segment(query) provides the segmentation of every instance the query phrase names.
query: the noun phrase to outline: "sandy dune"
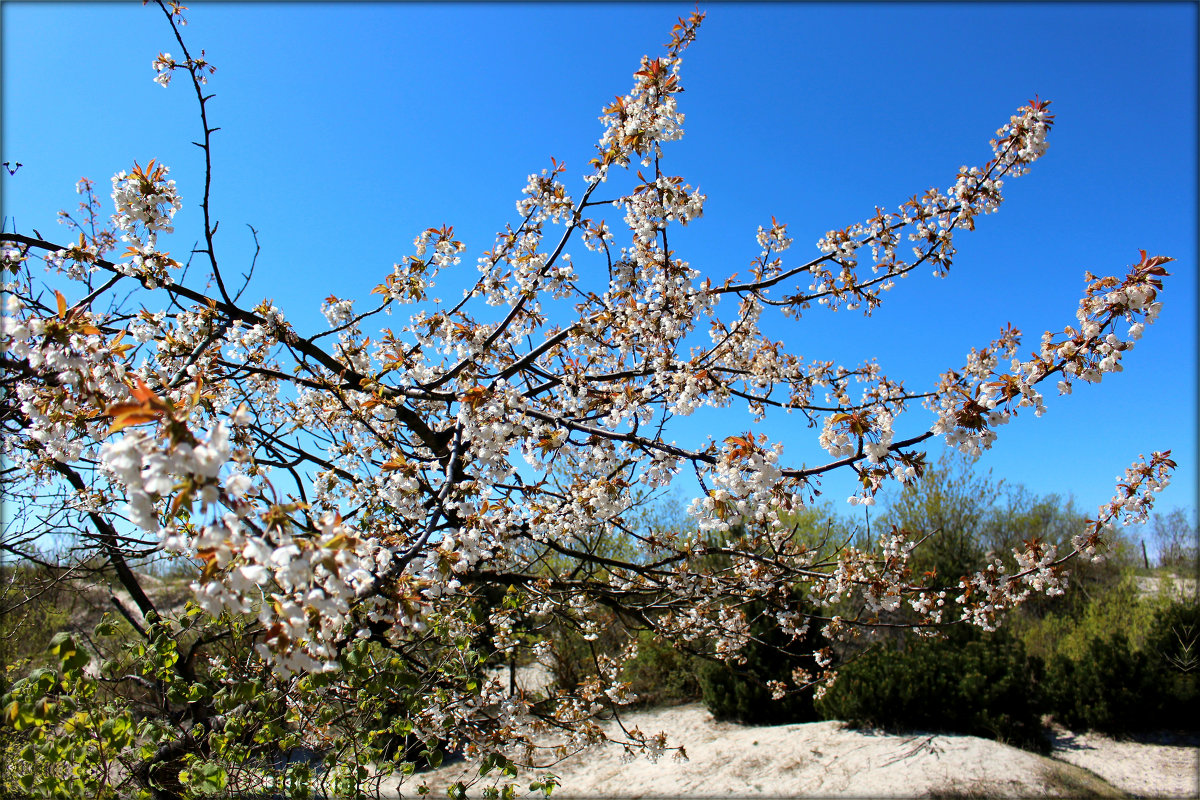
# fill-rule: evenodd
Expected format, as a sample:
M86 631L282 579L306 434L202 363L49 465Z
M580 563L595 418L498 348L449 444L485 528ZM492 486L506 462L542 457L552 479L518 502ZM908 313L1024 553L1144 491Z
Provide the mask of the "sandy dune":
M699 704L641 711L624 716L626 727L637 725L644 733L668 732L672 743L684 745L690 759L624 760L618 746L600 746L560 763L552 770L563 782L553 797L604 798L760 797L1122 797L1197 797L1197 748L1180 745L1115 742L1104 737L1059 732L1053 759L976 737L948 735L899 735L853 731L833 721L768 727L750 727L718 722ZM452 764L427 775L432 797L444 797L445 788L458 780L468 781L473 775L461 764ZM489 776L472 787L471 796L481 796L485 787L498 783ZM517 785L524 791L535 776L522 775ZM404 794L416 796L415 785L407 784Z

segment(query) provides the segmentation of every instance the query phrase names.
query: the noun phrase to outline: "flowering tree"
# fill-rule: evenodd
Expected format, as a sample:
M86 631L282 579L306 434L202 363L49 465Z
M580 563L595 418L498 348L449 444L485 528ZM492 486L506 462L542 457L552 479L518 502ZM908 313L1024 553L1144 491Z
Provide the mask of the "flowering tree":
M184 197L162 163L136 164L112 178L113 215L106 222L92 182L80 182L81 214L63 214L79 237L68 245L21 233L0 233L7 292L3 331L4 501L50 510L109 560L143 619L157 612L128 561L156 549L196 561L195 600L213 618L249 620L239 633L283 682L329 673L318 685L334 693L368 647L392 654L419 688L408 728L487 762L502 744L529 743L524 762L544 765L554 757L533 747L536 735L555 729L569 748L596 740L595 715L630 700L619 670L635 649L599 654L589 679L546 696L515 696L504 681L479 679L471 653L543 654L553 643L535 632L557 622L595 637L603 613L715 658L734 659L750 633L744 606L764 603L774 624L797 637L816 625L831 643L889 623L907 606L904 624L924 631L959 622L993 628L1003 612L1034 592L1061 593L1069 559L1100 554L1109 523L1143 518L1173 466L1168 450L1137 461L1068 553L1036 540L966 576L914 576L909 555L929 532L888 529L873 548L813 548L788 524L791 514L812 502L821 475L853 470L862 486L850 502L869 506L887 483L907 484L924 470L923 443L937 436L968 454L989 449L1000 427L1022 410L1041 415L1046 380L1061 394L1121 369L1121 358L1159 313L1165 257L1141 255L1122 277L1089 277L1073 322L1020 357L1021 335L1012 327L916 392L890 379L872 362L854 367L805 359L759 326L764 316L875 310L904 276L921 266L948 275L956 233L1000 208L1004 181L1025 174L1043 154L1054 120L1049 101L1035 99L1016 111L991 140L991 158L891 210L826 233L811 257L793 257L786 224L774 220L758 230L759 250L743 278L702 275L670 247L671 230L701 217L706 197L664 166L670 143L682 137L680 62L704 15L679 20L662 55L642 58L631 90L603 109L604 132L581 184L570 188L562 163L527 178L513 223L476 260L479 277L458 303L431 301L440 271L458 265L466 249L449 226L428 228L373 289L369 308L332 296L321 306L330 329L298 332L274 304L243 299L247 288L222 268L209 196L213 134L206 83L214 68L184 44L182 7L160 3L183 58L163 53L152 61L157 83L183 79L197 98L205 160L199 275L159 248ZM630 511L681 473L693 473L701 488L688 530L642 530L630 523ZM746 402L759 430L732 430L705 447L688 449L671 440L672 418ZM766 432L772 418L802 414L829 457L818 466L791 467ZM777 694L834 680L830 648L817 653L824 672L775 683ZM4 534L14 552L47 518L30 512ZM631 730L627 742L659 753L665 740ZM407 306L407 320L395 329L368 327ZM852 598L864 611L853 619L836 615L833 606ZM210 709L198 721L219 732L221 715ZM578 266L566 250L575 241L588 250ZM193 733L180 748L207 746ZM491 588L503 599L480 605Z

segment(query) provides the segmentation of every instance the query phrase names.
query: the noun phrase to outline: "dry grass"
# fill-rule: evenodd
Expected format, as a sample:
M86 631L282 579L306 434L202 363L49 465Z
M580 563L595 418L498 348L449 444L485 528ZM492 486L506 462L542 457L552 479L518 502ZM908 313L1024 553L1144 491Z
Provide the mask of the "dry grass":
M1056 764L1047 767L1043 773L1044 793L1038 796L1063 800L1085 800L1132 797L1084 769L1068 764ZM924 797L934 800L1009 800L1016 797L1028 797L1026 793L1014 792L1011 786L988 781L979 781L970 783L957 783L927 793Z

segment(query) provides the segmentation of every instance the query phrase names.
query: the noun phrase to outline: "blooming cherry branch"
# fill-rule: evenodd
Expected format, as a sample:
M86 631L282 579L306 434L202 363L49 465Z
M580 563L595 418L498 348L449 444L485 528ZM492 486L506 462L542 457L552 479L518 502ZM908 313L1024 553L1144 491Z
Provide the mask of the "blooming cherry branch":
M702 218L706 195L662 167L683 131L682 59L704 16L680 19L662 56L642 58L631 91L604 106L597 154L573 197L564 163L528 177L516 203L517 217L477 259L478 278L453 305L431 299L442 270L458 265L468 249L449 225L427 226L372 290L370 306L329 295L320 307L330 329L306 336L268 299L243 307L222 279L209 206L213 139L203 87L214 67L190 55L181 37L182 6L161 6L186 57L154 59L155 80L166 87L177 68L189 73L204 129L203 248L215 293L158 247L183 203L166 166L152 160L113 177L111 228L98 229L90 182L82 183L89 232L69 247L22 234L0 234L7 295L0 339L5 423L6 492L60 481L69 469L78 508L198 564L195 598L211 615L246 615L257 621L257 651L282 674L333 671L355 641L367 640L418 662L431 647L542 655L550 645L519 633L561 623L595 639L604 612L715 658L735 660L750 636L744 606L762 598L777 625L799 637L815 623L832 642L883 625L907 606L922 630L962 620L987 628L1033 592L1061 592L1069 558L1101 552L1108 524L1121 517L1142 517L1174 465L1167 451L1128 472L1117 496L1064 555L1038 541L946 586L927 585L908 565L927 533L887 530L871 548L812 548L788 521L815 498L822 474L853 469L861 486L850 502L870 505L887 482L909 483L925 470L920 444L936 436L968 453L982 453L1020 409L1046 410L1038 385L1054 376L1061 394L1113 371L1160 312L1166 257L1142 255L1124 278L1089 276L1075 325L1042 336L1039 350L1020 360L1021 333L1012 326L923 391L909 391L870 361L854 367L805 358L763 331L764 315L798 317L813 305L872 313L895 283L924 263L944 278L954 262L953 236L999 208L1004 180L1025 174L1045 152L1054 117L1038 98L1021 107L997 133L987 163L959 170L954 182L820 238L816 256L797 266L785 223L761 227L748 279L703 275L670 247L670 232ZM595 714L631 700L619 673L633 646L601 659L586 682L537 699L508 696L498 682L451 679L445 660L429 667L430 694L415 715L420 735L451 738L476 752L535 738L549 729L563 730L572 748L596 740ZM672 419L744 401L756 426L793 410L805 416L829 462L796 466L763 430L741 430L690 448L670 438ZM688 530L641 530L629 520L640 504L685 471L700 483ZM404 321L367 338L367 323L404 305L413 307ZM832 650L818 653L819 676L801 671L792 682L833 681ZM473 611L489 586L513 598L507 610ZM627 730L628 741L656 754L663 741ZM857 601L865 613L850 621L832 611L843 601ZM577 263L567 249L575 239L584 247ZM51 272L35 278L38 253ZM603 186L615 199L592 199Z

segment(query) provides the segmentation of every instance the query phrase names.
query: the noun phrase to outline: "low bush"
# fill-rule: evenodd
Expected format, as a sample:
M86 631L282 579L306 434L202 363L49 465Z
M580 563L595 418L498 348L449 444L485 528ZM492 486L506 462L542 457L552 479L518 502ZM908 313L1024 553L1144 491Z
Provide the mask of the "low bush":
M702 692L698 672L705 662L700 658L680 651L658 639L650 631L644 631L639 635L638 654L625 665L622 678L630 683L630 688L637 696L636 707L648 707L686 703L701 700Z
M1160 611L1156 616L1146 641L1146 651L1157 678L1157 685L1164 698L1160 727L1197 729L1200 725L1200 629L1200 603L1194 600L1190 602L1177 602Z
M905 640L903 649L873 649L841 669L837 682L816 704L816 709L825 719L839 719L858 726L898 730L921 730L967 734L995 739L1029 749L1046 751L1047 745L1040 723L1038 696L1042 670L1040 660L1027 658L1022 643L1003 632L988 635L965 631L945 639Z
M1107 636L1088 639L1082 658L1074 659L1062 653L1055 655L1048 664L1045 689L1046 707L1058 722L1073 730L1093 730L1116 734L1154 727L1160 705L1160 700L1148 660L1143 652L1133 649L1123 631Z
M1046 705L1057 721L1071 729L1089 729L1115 734L1166 728L1195 728L1200 714L1200 695L1197 688L1197 639L1200 632L1200 605L1177 602L1158 610L1147 629L1143 648L1133 646L1123 631L1088 637L1083 654L1075 658L1060 652L1048 664L1046 680Z
M699 670L699 680L705 705L716 719L759 725L784 724L820 720L813 706L813 692L811 688L801 688L791 685L787 695L775 700L766 684L770 680L788 680L795 669L800 668L812 674L819 674L812 652L821 645L820 635L814 626L805 635L793 640L779 629L771 615L765 614L762 606L755 604L747 609L751 622L751 641L741 652L745 662L735 666L717 662L703 662Z
M1040 598L1021 608L1006 623L1022 640L1028 653L1039 656L1048 662L1060 654L1077 661L1085 656L1091 640L1105 637L1116 631L1123 631L1132 650L1144 650L1156 616L1171 603L1167 592L1147 595L1139 588L1136 571L1127 567L1115 573L1098 577L1078 574L1090 569L1096 572L1100 568L1086 563L1072 572L1070 586L1065 595L1053 598Z

